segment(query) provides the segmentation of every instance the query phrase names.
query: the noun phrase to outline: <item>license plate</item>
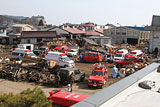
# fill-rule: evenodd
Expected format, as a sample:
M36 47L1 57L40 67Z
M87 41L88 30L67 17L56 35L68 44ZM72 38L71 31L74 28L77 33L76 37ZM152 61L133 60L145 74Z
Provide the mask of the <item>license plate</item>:
M98 86L95 84L93 84L93 86Z

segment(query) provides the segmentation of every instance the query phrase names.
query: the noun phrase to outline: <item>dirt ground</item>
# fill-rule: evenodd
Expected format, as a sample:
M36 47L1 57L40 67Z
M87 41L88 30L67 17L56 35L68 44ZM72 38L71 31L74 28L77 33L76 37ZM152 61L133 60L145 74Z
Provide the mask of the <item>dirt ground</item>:
M49 93L52 89L53 90L58 88L54 86L48 86L36 85L35 83L27 82L17 82L1 79L0 80L0 94L8 93L12 92L14 94L20 93L20 92L29 88L33 89L34 87L38 87L42 89L47 97L48 95L49 97L48 91ZM83 82L75 83L74 82L72 89L73 87L73 92L78 93L85 94L89 96L103 89L95 88L88 88L88 83L87 85L88 79L88 78L93 69L93 63L82 63L76 62L76 68L79 68L81 72L85 72L86 73L86 77L84 81ZM108 78L107 82L104 87L107 87L112 84L120 80L120 78L112 79L111 76L111 71L113 64L105 64L108 69ZM9 53L0 53L0 57L4 57L10 55ZM67 87L65 86L59 86L61 87L57 87L62 89L62 91L65 91Z

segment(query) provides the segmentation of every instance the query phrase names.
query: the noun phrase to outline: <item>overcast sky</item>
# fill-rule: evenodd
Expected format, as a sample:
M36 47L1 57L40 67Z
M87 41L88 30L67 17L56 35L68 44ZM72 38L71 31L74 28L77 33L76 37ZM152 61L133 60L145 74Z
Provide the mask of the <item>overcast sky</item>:
M114 24L120 23L123 26L131 26L138 25L136 26L150 25L151 23L152 15L159 15L160 13L160 0L0 0L1 1L0 12L1 15L5 15L26 16L30 16L28 17L40 15L44 16L46 21L47 21L47 24L59 25L67 22L74 23L78 23L76 24L87 22L93 22L100 25L107 24L107 23Z

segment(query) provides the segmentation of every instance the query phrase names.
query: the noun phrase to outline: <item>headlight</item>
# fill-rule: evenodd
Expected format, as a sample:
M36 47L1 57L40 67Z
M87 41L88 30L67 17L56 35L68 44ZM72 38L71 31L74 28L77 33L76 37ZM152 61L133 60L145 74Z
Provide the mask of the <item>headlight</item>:
M88 80L88 82L92 82L92 80Z

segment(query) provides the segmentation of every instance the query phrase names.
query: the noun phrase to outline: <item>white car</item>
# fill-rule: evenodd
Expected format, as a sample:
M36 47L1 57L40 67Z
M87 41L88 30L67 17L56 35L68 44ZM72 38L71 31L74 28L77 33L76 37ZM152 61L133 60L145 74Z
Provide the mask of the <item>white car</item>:
M78 53L78 49L70 49L68 53L67 52L67 56L76 56Z

